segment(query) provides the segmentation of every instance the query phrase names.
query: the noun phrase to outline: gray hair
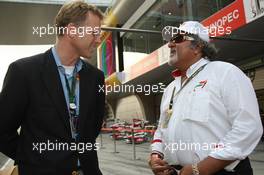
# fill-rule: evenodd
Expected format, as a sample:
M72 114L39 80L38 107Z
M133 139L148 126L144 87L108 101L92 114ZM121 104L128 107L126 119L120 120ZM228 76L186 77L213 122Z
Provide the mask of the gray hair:
M191 46L192 48L196 48L198 46L203 46L201 47L202 57L212 60L215 59L218 52L218 50L215 46L214 44L207 42L201 39L196 35L192 35L190 36L194 38L193 42L192 40L191 42Z

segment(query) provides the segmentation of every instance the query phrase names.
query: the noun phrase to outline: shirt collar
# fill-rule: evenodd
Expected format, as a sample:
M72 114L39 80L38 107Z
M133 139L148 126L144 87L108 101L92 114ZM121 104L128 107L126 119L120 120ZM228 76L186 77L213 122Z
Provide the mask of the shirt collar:
M61 60L55 48L56 47L52 47L52 52L56 63L57 67L61 69L62 67L63 69L64 71L64 68L61 62ZM82 69L83 65L83 63L80 58L79 58L75 65L77 72L78 72Z
M202 66L208 63L210 61L203 58L202 58L188 68L186 72L186 75L188 79L196 70L197 70ZM171 75L175 78L176 78L182 75L180 70L176 69L177 70L172 71Z

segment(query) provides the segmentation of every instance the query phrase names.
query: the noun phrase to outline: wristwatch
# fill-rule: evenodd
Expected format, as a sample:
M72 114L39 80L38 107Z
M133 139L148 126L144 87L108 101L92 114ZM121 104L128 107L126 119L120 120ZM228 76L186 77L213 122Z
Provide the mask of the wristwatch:
M200 175L200 174L197 164L192 164L192 169L193 175Z

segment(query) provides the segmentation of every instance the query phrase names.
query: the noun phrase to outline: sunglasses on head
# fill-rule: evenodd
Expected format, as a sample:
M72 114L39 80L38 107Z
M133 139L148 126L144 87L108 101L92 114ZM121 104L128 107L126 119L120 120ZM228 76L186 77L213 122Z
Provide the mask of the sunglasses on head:
M170 42L177 43L181 43L185 41L193 41L194 39L194 38L189 36L183 35L177 34L179 35L177 35L170 40Z

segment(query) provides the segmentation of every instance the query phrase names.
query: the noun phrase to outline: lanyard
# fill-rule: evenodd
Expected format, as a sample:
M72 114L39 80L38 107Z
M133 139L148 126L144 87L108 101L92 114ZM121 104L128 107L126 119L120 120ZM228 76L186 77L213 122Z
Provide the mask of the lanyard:
M197 70L188 78L179 91L175 93L175 89L177 88L174 87L171 97L169 107L166 112L167 114L165 118L164 119L162 126L163 128L167 128L173 111L172 108L174 100L173 100L175 96L177 96L182 90L196 75L203 70L203 68L208 64L206 64L202 66Z
M168 112L171 116L172 111L170 110L172 110L173 102L173 98L178 95L187 84L200 72L202 71L207 64L206 64L202 66L197 70L188 78L179 91L175 94L175 90L176 88L174 87L170 101Z
M64 74L66 85L67 90L69 98L69 102L70 106L69 104L70 109L76 109L76 97L75 93L77 78L78 74L76 73L74 73L72 79L72 83L70 87L68 79L66 76L66 74Z
M75 91L76 89L76 85L79 78L78 73L76 73L76 69L75 67L73 74L71 86L70 85L68 80L66 74L64 74L66 85L67 90L69 99L69 107L70 123L71 133L73 138L76 139L77 139L78 134L77 131L78 127L79 119L77 112L76 97Z

